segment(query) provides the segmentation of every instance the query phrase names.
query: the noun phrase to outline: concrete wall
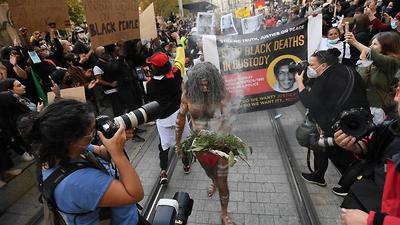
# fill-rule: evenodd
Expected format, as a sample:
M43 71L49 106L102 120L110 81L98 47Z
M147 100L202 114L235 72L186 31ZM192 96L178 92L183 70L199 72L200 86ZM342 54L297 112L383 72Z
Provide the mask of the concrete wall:
M0 4L0 47L3 46L12 45L15 38L18 38L18 35L17 30L12 27L12 23L10 18L9 15L9 10L7 2L2 4Z

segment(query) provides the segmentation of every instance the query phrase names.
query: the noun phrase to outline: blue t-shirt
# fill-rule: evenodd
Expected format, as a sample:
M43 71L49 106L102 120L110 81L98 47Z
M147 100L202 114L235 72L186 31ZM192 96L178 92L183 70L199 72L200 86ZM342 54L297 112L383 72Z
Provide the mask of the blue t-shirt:
M84 168L76 171L64 178L56 187L54 194L57 206L61 211L68 213L73 213L77 214L82 213L88 213L83 215L79 215L63 214L66 216L68 224L85 225L97 225L100 223L99 218L99 213L100 209L97 206L110 185L114 178L94 168ZM134 225L138 223L138 212L135 204L118 207L112 207L112 213L111 224L120 225ZM44 181L57 167L42 171Z

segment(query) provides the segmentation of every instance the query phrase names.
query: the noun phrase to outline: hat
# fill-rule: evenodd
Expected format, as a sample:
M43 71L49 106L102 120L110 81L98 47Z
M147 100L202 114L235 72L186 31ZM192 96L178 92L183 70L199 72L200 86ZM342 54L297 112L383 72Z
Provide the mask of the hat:
M400 20L400 12L398 12L395 16L396 21L397 20Z
M153 70L153 75L159 76L160 75L164 75L168 78L173 78L174 76L171 70L172 68L170 61L169 63L169 58L165 53L161 52L157 52L150 57L146 59L146 63L153 65L155 67Z

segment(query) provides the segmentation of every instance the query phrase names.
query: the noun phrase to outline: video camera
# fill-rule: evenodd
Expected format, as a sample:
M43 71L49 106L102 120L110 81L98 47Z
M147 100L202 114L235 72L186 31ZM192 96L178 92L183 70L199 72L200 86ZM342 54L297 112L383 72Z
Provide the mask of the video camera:
M158 115L159 111L159 102L153 101L137 109L117 117L113 119L105 115L101 115L96 118L96 129L104 134L107 139L113 137L116 132L119 128L120 124L124 124L127 129L134 128L142 124L156 119Z
M186 225L189 217L192 211L193 203L193 199L191 199L188 193L184 192L176 192L173 199L160 199L157 205L156 212L153 220L151 225Z

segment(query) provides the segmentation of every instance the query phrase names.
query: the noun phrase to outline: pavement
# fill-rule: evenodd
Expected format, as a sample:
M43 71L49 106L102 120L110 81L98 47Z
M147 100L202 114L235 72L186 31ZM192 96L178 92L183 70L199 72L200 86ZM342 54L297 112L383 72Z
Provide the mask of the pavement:
M300 224L299 216L297 211L284 167L267 111L254 112L236 115L233 127L233 132L253 148L253 154L248 157L251 167L240 161L230 168L229 175L230 201L228 210L235 224L256 225L283 225L287 224L294 225ZM182 163L178 162L173 174L169 179L169 183L164 196L171 199L175 192L180 191L188 192L194 201L193 210L187 224L199 225L204 224L221 224L219 196L216 192L212 198L207 198L207 188L210 182L198 162L192 165L192 172L187 175L183 173ZM159 139L155 126L146 126L147 131L141 135L147 140L143 143L129 141L126 146L127 152L141 179L145 192L145 197L141 204L145 203L159 175L158 145ZM339 175L336 169L330 164L326 178L329 186L324 188L315 185L307 184L307 188L322 225L335 225L340 224L339 213L339 208L342 198L336 196L331 192L331 188L339 179ZM0 225L30 225L41 213L41 205L37 202L38 192L33 185L23 192L26 194L0 214ZM285 132L291 149L295 154L296 159L302 171L307 171L306 164L306 149L299 146L295 138L295 129L304 117L296 105L275 110L283 116L279 118ZM8 189L0 189L1 202L7 194ZM43 224L42 220L35 224Z

